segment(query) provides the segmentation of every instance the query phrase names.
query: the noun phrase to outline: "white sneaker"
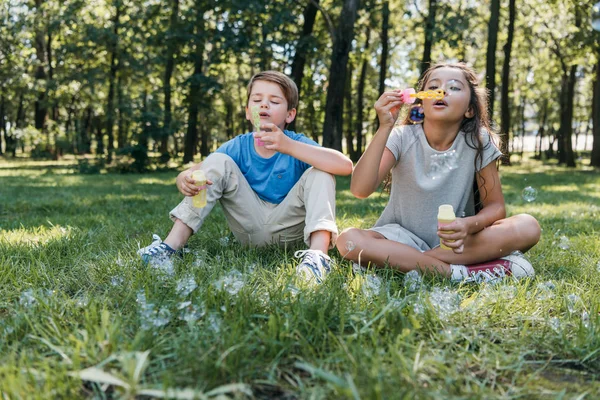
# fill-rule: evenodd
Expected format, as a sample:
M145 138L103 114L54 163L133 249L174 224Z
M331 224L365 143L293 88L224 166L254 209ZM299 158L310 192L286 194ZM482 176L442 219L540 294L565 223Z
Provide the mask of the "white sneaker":
M473 282L477 283L488 282L494 282L509 276L519 279L529 277L533 277L535 273L531 263L527 260L521 252L517 251L507 256L494 260L478 264L468 265L452 265L452 275L451 280L454 282Z
M154 259L162 259L169 258L174 255L178 255L181 256L183 252L180 249L179 251L175 250L162 241L159 235L153 234L153 241L150 245L145 247L138 250L137 253L142 259L143 263L146 264L150 263Z
M314 281L318 284L322 283L327 274L331 273L331 269L330 265L331 261L330 257L319 250L309 250L296 251L294 255L297 258L302 257L302 261L298 265L296 269L297 273L307 281Z

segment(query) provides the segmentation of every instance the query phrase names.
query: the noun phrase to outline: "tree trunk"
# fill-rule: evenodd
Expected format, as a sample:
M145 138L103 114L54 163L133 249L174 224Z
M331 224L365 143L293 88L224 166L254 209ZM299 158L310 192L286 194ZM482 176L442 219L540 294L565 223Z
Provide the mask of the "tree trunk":
M304 70L307 59L307 55L311 47L311 38L318 9L317 6L320 0L315 0L313 1L309 1L303 12L304 22L301 36L299 38L291 68L291 76L297 86L300 98L302 98L302 83L304 74ZM296 130L296 119L289 124L288 129L294 131Z
M199 97L201 93L201 81L203 64L204 42L204 21L203 17L204 13L203 8L200 4L197 4L197 13L195 43L194 73L190 80L190 90L188 112L188 125L186 134L184 140L184 155L183 162L187 163L192 161L196 152L196 144L198 140L198 115L200 103Z
M319 0L312 1L309 1L303 12L304 22L302 32L297 44L295 53L291 68L291 76L298 88L299 94L301 97L301 91L305 65L307 60L307 54L311 48L311 39L318 9Z
M542 160L542 145L545 132L545 129L547 121L548 109L548 99L544 99L542 105L541 116L541 120L539 126L537 135L538 137L536 147L535 158Z
M595 67L595 75L593 95L593 141L591 154L590 165L594 167L600 167L600 43L596 43L596 47L597 59Z
M421 63L421 78L425 71L429 68L431 61L431 55L434 37L435 27L435 23L437 8L437 0L429 0L429 10L427 18L425 22L425 39L424 46L423 55Z
M563 111L564 115L564 119L561 124L561 129L563 133L563 139L564 143L563 147L564 153L564 161L567 167L576 167L572 141L572 137L573 131L572 127L574 108L574 104L576 77L576 72L577 66L570 66L570 69L567 85L567 97L565 103L566 107Z
M385 90L385 82L387 70L388 51L389 41L389 17L390 13L389 8L389 1L387 0L383 4L382 14L381 37L381 43L382 49L380 66L379 77L379 97Z
M516 0L509 0L509 16L508 35L507 40L504 46L504 59L502 73L501 104L501 144L500 149L503 154L501 161L503 165L510 165L510 153L508 147L508 143L510 139L510 104L509 100L510 78L510 67L511 55L514 32L515 14L516 16L515 3Z
M78 146L79 153L84 154L91 154L91 141L92 133L91 135L92 127L92 120L93 112L90 104L87 108L85 115L85 118L83 122L83 126L79 133Z
M37 61L37 65L34 77L37 82L45 82L47 75L45 70L46 58L45 36L42 25L40 21L44 20L42 6L45 0L35 0L36 14L35 41L35 45ZM38 94L34 106L34 118L35 128L42 132L45 131L45 125L47 113L47 83L44 83L44 87L37 87Z
M164 113L163 128L161 137L160 152L163 153L168 153L168 140L171 135L172 137L172 118L171 95L171 80L175 66L175 59L174 55L177 50L177 42L175 38L178 24L179 0L172 0L172 10L170 20L170 24L167 41L166 40L167 47L166 66L165 70L163 91L164 93Z
M335 33L331 59L331 64L329 78L329 85L327 93L325 112L325 120L323 130L323 145L341 151L342 147L343 109L343 100L347 66L348 59L354 37L354 25L358 14L359 0L345 0Z
M6 119L4 88L0 88L0 144L0 155L4 154L3 153L3 142L6 143L5 137L7 136Z
M345 89L345 101L346 117L345 126L344 130L346 131L346 154L353 154L355 151L354 142L353 121L352 96L352 77L353 65L351 61L349 61L347 69L347 73Z
M350 153L350 157L352 161L357 162L363 152L363 126L364 116L363 118L364 110L364 93L368 63L368 57L364 56L362 58L362 63L360 75L357 91L357 116L354 127L356 139L356 153ZM363 51L363 54L368 54L371 31L367 25L366 39Z
M107 162L111 163L114 149L114 136L113 132L114 120L114 105L115 81L119 67L118 54L118 41L119 22L121 11L121 5L120 0L116 0L116 12L113 21L113 33L114 37L111 46L111 58L109 78L109 90L107 98L106 115L106 132L108 141L107 146Z
M488 111L490 120L493 120L493 116L495 95L495 89L496 83L495 79L496 69L496 52L499 23L500 5L500 0L491 0L491 13L488 28L488 43L486 55L486 87L489 94Z

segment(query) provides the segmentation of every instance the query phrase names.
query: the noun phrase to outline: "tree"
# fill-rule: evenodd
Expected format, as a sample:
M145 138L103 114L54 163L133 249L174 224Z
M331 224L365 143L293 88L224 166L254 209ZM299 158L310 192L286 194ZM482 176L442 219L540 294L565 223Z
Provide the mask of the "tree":
M354 37L354 26L357 16L359 4L359 0L345 0L334 35L334 40L330 64L329 81L325 111L325 120L323 130L323 145L332 148L342 151L342 146L343 107L344 89L346 78L348 57Z
M423 50L423 55L421 61L420 75L423 76L424 73L429 67L431 63L431 54L433 45L435 30L435 24L438 1L436 0L429 0L429 6L427 18L425 22L425 40Z
M496 69L496 52L498 32L500 8L500 0L491 0L490 16L488 28L488 45L486 55L486 87L489 93L488 110L490 119L493 119L496 79L495 81Z
M503 155L502 160L502 164L506 165L510 165L510 156L508 143L510 139L510 104L509 100L510 78L510 67L512 46L513 42L514 30L516 11L515 0L509 0L509 21L507 33L508 35L507 40L504 46L504 57L502 73L501 104L501 144L500 149Z

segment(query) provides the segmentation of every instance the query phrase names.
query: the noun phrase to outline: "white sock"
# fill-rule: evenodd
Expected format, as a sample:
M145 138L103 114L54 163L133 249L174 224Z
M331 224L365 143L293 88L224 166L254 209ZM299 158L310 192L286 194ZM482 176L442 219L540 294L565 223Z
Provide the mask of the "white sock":
M468 277L468 271L465 265L450 264L451 272L451 280L454 281L461 281Z

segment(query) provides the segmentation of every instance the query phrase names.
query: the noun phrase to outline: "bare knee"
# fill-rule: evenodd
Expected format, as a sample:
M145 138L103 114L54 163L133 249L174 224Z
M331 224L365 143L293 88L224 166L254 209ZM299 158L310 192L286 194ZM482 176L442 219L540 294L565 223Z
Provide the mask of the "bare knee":
M336 243L336 247L340 255L344 258L349 260L356 261L358 254L359 250L358 249L362 247L361 244L363 237L364 237L363 230L356 228L347 228L341 232L338 236Z
M541 229L539 224L537 220L532 216L528 214L520 214L514 217L516 220L515 226L516 230L515 234L516 234L522 247L521 250L525 251L537 244L540 239L541 233Z

